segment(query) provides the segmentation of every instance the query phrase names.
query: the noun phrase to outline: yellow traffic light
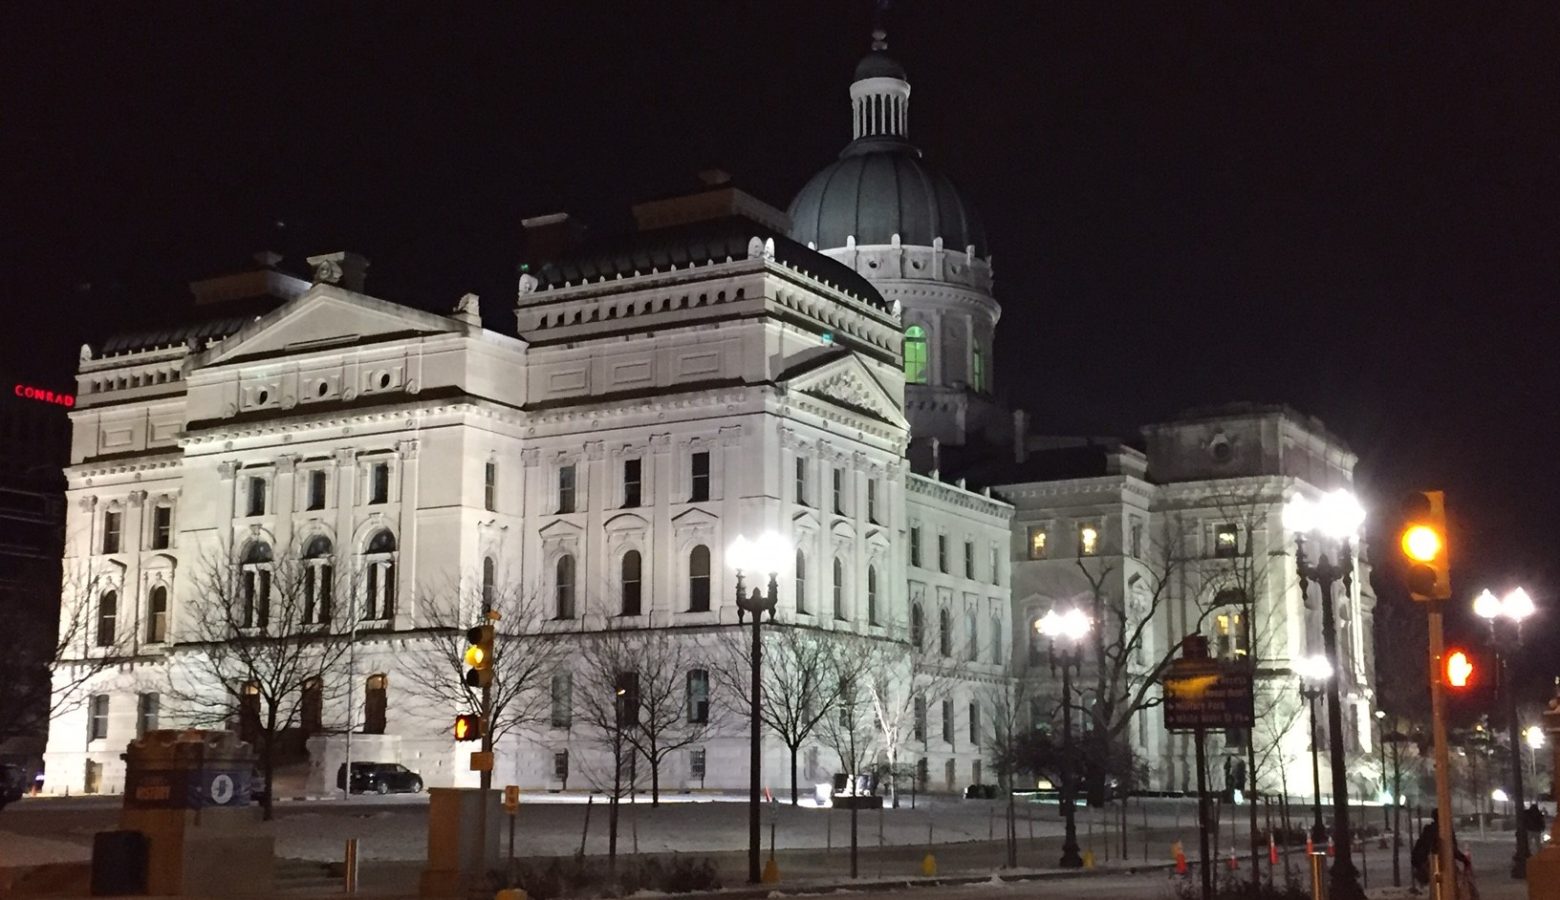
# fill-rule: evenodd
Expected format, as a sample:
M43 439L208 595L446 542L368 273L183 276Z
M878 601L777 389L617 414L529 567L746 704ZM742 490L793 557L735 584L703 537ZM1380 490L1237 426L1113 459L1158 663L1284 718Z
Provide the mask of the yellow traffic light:
M481 716L474 714L462 714L457 716L454 725L454 738L458 741L471 741L480 739L483 732Z
M468 630L467 635L468 646L463 655L464 663L469 667L464 676L464 682L467 686L485 688L491 683L493 676L492 665L495 628L490 624L476 626Z
M1403 521L1399 539L1399 547L1403 555L1404 581L1413 599L1423 601L1451 599L1449 551L1446 523L1444 492L1438 491L1423 491L1411 493L1403 509Z

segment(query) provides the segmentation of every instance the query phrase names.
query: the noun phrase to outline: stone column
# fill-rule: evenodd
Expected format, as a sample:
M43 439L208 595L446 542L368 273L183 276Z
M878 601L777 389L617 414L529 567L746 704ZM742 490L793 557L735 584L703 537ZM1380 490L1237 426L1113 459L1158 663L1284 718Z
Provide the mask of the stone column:
M396 449L400 465L400 480L398 502L400 523L396 558L396 592L393 622L393 627L399 630L411 627L416 599L417 524L419 467L418 460L419 442L416 438L397 441Z
M651 451L647 458L645 467L653 508L649 551L642 557L649 570L642 572L642 585L648 586L648 596L644 598L644 607L651 627L671 624L674 592L671 578L676 569L672 556L671 504L677 485L671 435L667 433L651 434L649 441Z

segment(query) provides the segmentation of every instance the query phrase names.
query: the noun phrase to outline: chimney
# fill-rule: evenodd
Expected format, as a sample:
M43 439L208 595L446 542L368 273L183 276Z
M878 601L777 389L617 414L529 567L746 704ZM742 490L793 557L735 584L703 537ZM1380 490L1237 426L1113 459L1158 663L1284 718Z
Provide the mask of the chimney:
M565 212L550 214L522 219L525 236L525 260L532 268L537 268L566 254L579 245L583 236L584 227Z
M363 293L369 260L359 254L347 251L338 251L306 258L313 271L313 282L317 284L336 284L348 290Z

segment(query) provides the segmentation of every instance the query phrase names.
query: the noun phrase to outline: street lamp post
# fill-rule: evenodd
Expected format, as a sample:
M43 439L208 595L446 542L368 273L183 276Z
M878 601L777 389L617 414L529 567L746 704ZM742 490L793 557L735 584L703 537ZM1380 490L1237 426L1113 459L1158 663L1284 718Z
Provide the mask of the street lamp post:
M1353 577L1352 540L1364 521L1365 512L1351 492L1337 488L1314 503L1298 493L1284 506L1284 525L1296 535L1296 571L1303 596L1309 582L1317 583L1322 614L1322 633L1326 657L1335 675L1327 684L1329 747L1333 794L1335 862L1331 869L1329 896L1334 900L1358 900L1364 896L1352 857L1347 765L1344 742L1338 643L1333 604L1334 586L1341 581L1345 598L1352 593ZM1319 548L1314 562L1306 553L1307 536L1315 538Z
M1314 655L1297 660L1294 667L1301 680L1301 694L1307 701L1309 708L1311 757L1313 773L1314 822L1312 829L1312 841L1315 846L1323 846L1327 838L1327 832L1322 818L1318 751L1316 701L1321 697L1332 674L1332 669L1325 656Z
M1089 617L1076 607L1059 614L1053 607L1035 625L1039 634L1048 640L1052 673L1060 665L1062 673L1063 750L1062 791L1061 801L1065 818L1065 835L1059 867L1064 868L1081 868L1083 864L1078 843L1075 815L1076 779L1073 769L1071 700L1072 686L1071 673L1075 667L1080 667L1082 639L1087 635L1091 625Z
M751 708L748 879L751 884L761 883L761 736L762 660L761 621L766 612L772 624L778 599L778 573L784 559L791 554L785 538L772 531L752 540L739 536L728 550L728 561L735 571L735 589L739 623L751 614ZM767 593L755 586L750 595L744 591L744 571L768 574Z
M1523 810L1524 790L1515 691L1512 686L1510 653L1502 651L1496 623L1503 618L1509 625L1513 649L1520 648L1522 622L1535 611L1533 601L1519 586L1500 599L1487 589L1476 597L1473 606L1475 614L1487 621L1498 662L1500 688L1505 698L1513 791L1511 797L1513 808L1519 812ZM1531 855L1527 831L1519 821L1516 828L1516 847L1512 859L1512 878L1525 878L1527 860Z

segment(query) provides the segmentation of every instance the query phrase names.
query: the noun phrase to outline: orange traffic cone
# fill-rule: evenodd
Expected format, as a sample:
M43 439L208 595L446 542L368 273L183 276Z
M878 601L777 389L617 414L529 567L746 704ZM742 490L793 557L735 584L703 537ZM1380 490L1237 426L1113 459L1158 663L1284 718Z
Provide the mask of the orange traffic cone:
M1181 876L1185 876L1189 874L1189 869L1187 861L1181 842L1177 841L1173 844L1172 851L1175 862L1175 874Z
M1270 865L1277 865L1279 862L1279 856L1273 836L1270 833L1269 842L1268 854Z
M1313 837L1307 832L1306 841L1306 852L1308 856L1315 853Z
M1228 867L1231 872L1237 872L1239 869L1239 862L1232 846L1229 853L1228 862Z

